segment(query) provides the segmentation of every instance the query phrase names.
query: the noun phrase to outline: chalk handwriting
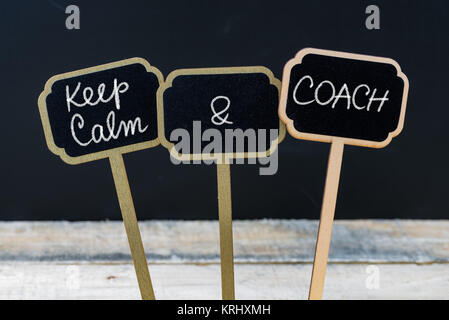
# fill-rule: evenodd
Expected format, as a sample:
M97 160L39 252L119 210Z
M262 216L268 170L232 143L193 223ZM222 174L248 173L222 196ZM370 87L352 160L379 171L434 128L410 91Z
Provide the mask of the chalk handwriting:
M120 110L120 94L126 92L129 88L129 84L126 82L121 82L117 85L117 79L114 79L113 84L113 89L109 97L105 99L104 96L106 86L103 82L98 86L97 91L98 98L94 101L92 101L94 94L94 90L90 87L85 87L82 92L84 102L76 102L74 99L80 88L81 84L79 81L76 87L72 94L70 94L70 89L68 85L66 85L66 99L68 112L72 111L71 110L71 104L77 107L83 107L87 105L94 106L101 102L106 104L114 98L115 102L115 106L117 110Z
M115 113L112 109L109 113L106 119L106 134L104 126L97 124L94 125L91 130L91 139L85 142L80 141L76 133L76 128L80 130L84 128L84 119L81 115L77 113L73 115L70 126L72 136L76 143L82 146L87 146L92 142L97 144L101 142L107 142L112 139L117 140L122 132L126 138L129 134L134 135L136 132L136 128L139 133L143 133L148 129L148 125L142 128L142 122L140 117L136 117L135 120L130 120L126 121L120 120L116 129Z
M346 109L349 110L352 106L357 110L363 110L370 111L373 102L380 102L377 108L377 112L381 112L384 103L389 100L388 96L389 90L385 91L384 95L380 97L376 97L377 90L375 87L373 90L366 84L359 84L351 93L346 83L344 83L336 95L336 89L334 85L331 81L327 80L320 82L314 91L313 97L314 98L306 101L301 99L299 92L300 85L303 93L305 88L313 89L314 85L314 82L312 77L308 75L304 75L297 83L293 91L293 99L296 104L301 105L307 105L315 102L323 106L332 103L331 107L334 109L338 102L342 99L346 100ZM323 87L329 87L331 94L327 99L321 95ZM357 97L365 95L366 105L361 105L357 103Z
M141 118L137 117L133 120L124 120L116 121L116 115L115 110L111 110L108 114L104 125L98 124L93 125L90 131L90 139L86 141L82 141L79 137L81 131L86 130L85 125L85 121L82 115L78 113L74 113L70 122L70 128L72 137L77 144L84 147L93 143L97 144L102 142L106 142L119 139L120 135L127 137L139 133L143 133L148 129L148 125L143 126ZM71 92L69 86L66 84L66 97L67 109L70 114L73 106L80 108L88 106L95 106L108 103L114 99L114 109L120 110L120 95L128 91L130 85L126 82L119 82L114 78L112 91L109 96L105 97L106 83L100 83L97 88L95 97L95 90L88 86L80 91L81 86L81 82L78 82L73 92ZM78 93L80 93L82 100L78 97Z
M229 116L229 112L225 114L224 119L221 115L227 111L230 107L231 102L229 98L225 96L216 96L211 102L210 106L213 113L213 115L211 119L211 122L216 125L221 125L225 123L228 124L233 124L233 122L227 120ZM226 101L226 105L224 109L223 108L220 112L216 112L215 107L215 102L220 99L222 99Z

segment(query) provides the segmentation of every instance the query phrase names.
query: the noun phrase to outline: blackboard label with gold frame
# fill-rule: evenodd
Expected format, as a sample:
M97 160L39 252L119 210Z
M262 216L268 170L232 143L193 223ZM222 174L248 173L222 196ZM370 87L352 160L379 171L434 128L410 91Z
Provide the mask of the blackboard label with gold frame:
M158 91L159 136L162 145L168 149L174 158L185 161L194 160L228 159L243 158L259 158L266 157L273 153L285 135L285 126L279 119L277 112L279 97L280 81L276 79L270 70L263 66L248 67L184 69L176 70L168 75L166 81ZM204 139L204 132L209 129L215 130L222 139L221 144L221 152L204 152L206 146L210 141L211 137ZM257 147L249 144L249 139L238 145L235 139L231 141L225 141L229 132L237 131L255 133ZM177 139L171 139L172 133L178 129L185 130L191 138L188 153L177 146Z
M145 60L140 58L133 58L57 75L48 80L38 100L38 104L47 144L50 150L68 164L77 164L105 158L109 159L118 198L142 299L155 299L144 248L142 242L125 166L122 154L153 147L159 144L157 125L156 93L163 80L162 74Z
M50 150L61 157L66 163L75 164L109 157L113 154L121 154L157 146L159 142L157 135L157 121L156 92L163 80L162 74L145 60L140 58L132 58L116 62L54 76L48 80L38 102L47 144Z

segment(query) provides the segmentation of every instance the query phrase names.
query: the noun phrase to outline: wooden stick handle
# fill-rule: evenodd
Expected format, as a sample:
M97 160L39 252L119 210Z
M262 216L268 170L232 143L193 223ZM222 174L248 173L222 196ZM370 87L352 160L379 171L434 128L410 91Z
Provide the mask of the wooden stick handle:
M334 140L331 145L324 193L319 227L315 252L314 262L309 293L309 300L321 300L324 287L325 276L329 251L331 239L332 227L338 191L339 180L343 154L344 144L342 140Z
M154 300L155 298L144 249L136 216L132 196L130 190L128 179L122 156L121 153L110 157L110 163L119 202L128 240L138 282L142 299L145 300Z
M222 292L222 296L223 300L235 300L234 277L233 241L232 228L232 209L231 192L230 169L230 164L228 163L217 164L217 176L218 192L219 214L220 244L221 266Z

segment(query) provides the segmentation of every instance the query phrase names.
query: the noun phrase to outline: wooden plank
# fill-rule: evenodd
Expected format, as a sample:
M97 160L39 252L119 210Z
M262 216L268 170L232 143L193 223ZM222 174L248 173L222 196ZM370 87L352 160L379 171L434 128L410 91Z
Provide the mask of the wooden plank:
M330 263L351 263L355 262L382 263L449 263L449 220L335 220L329 258ZM118 262L131 260L125 232L121 222L0 222L0 261L99 261ZM318 222L307 220L263 220L241 221L237 220L233 222L234 240L234 253L236 262L271 263L311 263L313 258ZM219 263L219 234L217 221L145 221L139 223L143 241L150 263Z
M140 299L139 290L132 264L81 263L39 262L0 262L0 299ZM420 265L412 264L377 264L379 278L379 288L368 289L367 284L370 273L366 269L374 266L359 264L329 264L328 266L323 299L449 299L449 273L447 264ZM236 299L307 299L308 287L312 268L312 264L236 264L235 269L235 277ZM152 264L151 269L155 295L160 299L221 299L220 278L220 264L205 265L161 264Z

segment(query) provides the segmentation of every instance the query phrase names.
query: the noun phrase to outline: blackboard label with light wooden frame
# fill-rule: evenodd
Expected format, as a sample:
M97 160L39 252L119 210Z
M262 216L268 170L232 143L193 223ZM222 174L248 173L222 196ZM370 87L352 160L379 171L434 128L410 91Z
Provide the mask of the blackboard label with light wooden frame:
M323 291L337 197L344 148L344 144L378 148L385 147L403 128L408 91L408 79L394 60L387 58L308 48L302 50L291 60L284 67L279 113L280 119L286 123L288 132L295 138L331 143L329 158L313 266L309 295L309 299L321 299Z
M226 158L247 158L266 157L276 150L278 144L285 135L285 127L278 117L277 111L279 99L280 81L274 77L271 71L264 67L234 67L230 68L218 68L184 69L176 70L169 74L163 86L159 89L158 96L159 136L162 144L170 151L171 155L180 160L206 160ZM258 135L257 148L256 152L249 148L248 140L242 145L237 145L233 140L232 147L233 152L227 152L225 139L229 130L240 130L244 132L249 129L258 132L264 131L265 136L261 139ZM221 152L204 153L205 147L210 141L201 138L207 129L215 129L223 137ZM191 138L191 148L187 152L178 148L176 144L178 136L171 140L171 134L178 129L186 130ZM277 130L276 138L270 134L270 130Z
M144 59L138 58L133 58L54 76L48 80L38 102L47 143L50 150L61 157L66 163L75 164L109 157L113 154L120 154L152 147L158 145L157 128L156 92L163 80L161 73Z
M289 133L296 138L326 142L330 142L337 137L346 144L378 148L386 146L391 140L401 132L403 126L408 92L408 80L394 60L387 58L308 48L302 50L291 60L285 65L282 86L282 91L279 112L280 118L286 123Z

